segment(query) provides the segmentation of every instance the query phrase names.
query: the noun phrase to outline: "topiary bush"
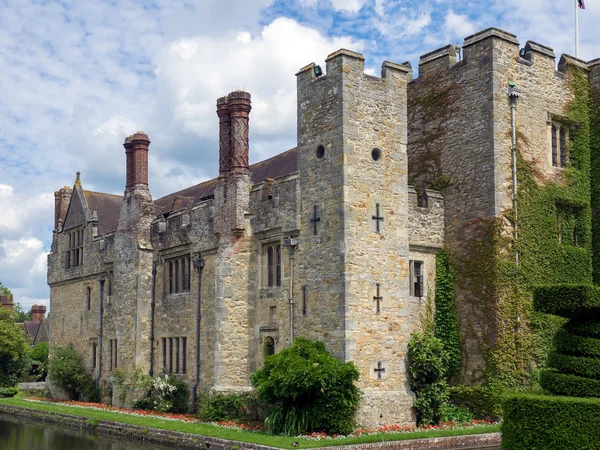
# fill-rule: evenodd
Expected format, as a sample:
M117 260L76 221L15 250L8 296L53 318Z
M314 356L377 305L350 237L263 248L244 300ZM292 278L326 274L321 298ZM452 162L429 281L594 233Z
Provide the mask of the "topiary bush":
M416 396L415 405L418 425L438 424L442 418L442 408L448 399L448 386L446 379L448 368L448 356L444 349L442 341L428 333L413 333L408 346L408 371L410 378L410 387Z
M95 402L99 401L99 393L94 381L86 372L76 351L71 347L54 348L52 357L49 361L48 372L48 377L59 387L65 390L72 400L81 400L91 402Z
M317 431L322 431L333 434L346 434L352 431L355 425L354 418L360 402L361 392L354 383L359 377L359 372L352 362L345 363L333 357L326 351L323 343L298 337L291 346L274 355L265 358L264 367L252 375L252 383L256 388L259 399L273 408L264 422L272 434L285 434L291 436Z
M221 393L211 393L204 396L202 400L202 405L197 415L203 420L213 422L227 420L259 420L261 409L256 393L229 394Z
M522 450L526 449L547 450L597 450L600 446L600 428L594 424L600 423L600 399L582 399L576 398L543 396L527 394L518 394L510 397L504 403L504 421L502 425L502 450Z
M468 407L472 412L475 419L496 420L502 416L502 401L504 390L501 386L495 384L491 385L472 386L461 385L449 387L449 401L457 405Z

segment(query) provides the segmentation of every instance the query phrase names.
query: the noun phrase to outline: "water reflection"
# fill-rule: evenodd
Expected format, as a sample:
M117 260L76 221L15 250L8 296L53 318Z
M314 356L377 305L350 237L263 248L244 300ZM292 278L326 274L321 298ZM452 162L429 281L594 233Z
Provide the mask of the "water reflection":
M133 441L119 441L113 438L100 436L69 428L63 428L53 425L39 425L16 419L0 416L0 450L166 450L167 447Z

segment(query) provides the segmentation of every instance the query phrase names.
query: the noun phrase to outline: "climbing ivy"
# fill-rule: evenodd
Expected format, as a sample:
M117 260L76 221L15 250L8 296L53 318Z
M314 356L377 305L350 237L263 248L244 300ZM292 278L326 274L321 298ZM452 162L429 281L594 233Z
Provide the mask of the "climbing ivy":
M481 353L486 355L486 380L511 387L535 383L539 366L543 368L552 337L564 320L532 311L531 292L535 285L549 283L592 283L592 218L590 197L591 162L598 168L593 176L598 178L600 171L598 156L592 161L590 155L590 139L597 146L598 132L598 112L591 109L589 82L581 70L571 68L568 74L568 81L572 94L572 100L564 110L564 120L570 124L569 166L556 177L551 179L537 169L535 163L521 156L529 144L523 135L518 135L517 163L518 185L518 218L519 238L517 243L512 239L510 223L514 220L514 211L508 210L503 217L481 218L466 225L466 232L472 237L460 253L454 252L460 288L469 294L464 295L466 313L478 315L471 324L484 322L479 330L463 330L472 338L477 335ZM515 254L518 250L519 264L515 264ZM598 196L598 187L594 185L594 194Z
M593 258L592 262L593 266L593 275L594 283L600 285L600 87L592 90L591 97L590 120L590 134L591 160L591 204L593 215L593 221L592 246Z
M435 331L435 336L441 340L444 349L448 355L448 379L458 375L460 371L461 361L461 354L458 321L455 304L456 296L454 288L454 275L451 268L448 252L444 249L441 249L436 256L435 311L434 321Z

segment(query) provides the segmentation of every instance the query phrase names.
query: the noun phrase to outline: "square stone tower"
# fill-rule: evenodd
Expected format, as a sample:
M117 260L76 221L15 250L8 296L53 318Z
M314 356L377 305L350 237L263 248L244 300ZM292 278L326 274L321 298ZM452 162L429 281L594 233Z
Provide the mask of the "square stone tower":
M359 421L364 423L393 422L407 423L415 421L410 412L413 398L408 386L405 363L408 339L414 328L409 300L408 188L407 179L407 84L412 75L410 66L384 62L380 78L364 74L364 56L347 50L340 50L327 57L326 75L317 76L314 64L305 67L297 74L298 102L298 158L302 211L298 272L300 280L306 280L306 291L318 293L319 314L305 321L302 333L324 341L330 352L344 361L353 361L361 371L359 385L364 395Z

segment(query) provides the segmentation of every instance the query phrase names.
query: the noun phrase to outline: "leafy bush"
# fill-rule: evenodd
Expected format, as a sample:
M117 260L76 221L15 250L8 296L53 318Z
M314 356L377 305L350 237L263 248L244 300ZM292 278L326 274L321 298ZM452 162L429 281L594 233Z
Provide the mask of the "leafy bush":
M593 425L600 422L600 399L580 399L564 397L554 397L525 394L519 394L508 397L504 403L504 421L502 427L502 450L521 450L525 449L548 450L598 450L600 441L600 427Z
M476 419L486 419L495 420L502 416L502 398L504 391L500 386L494 385L467 386L462 385L457 386L451 386L449 389L449 400L456 405L468 407Z
M459 424L471 424L474 418L473 414L469 408L465 407L458 406L451 403L446 403L441 406L440 421L443 422L451 422Z
M446 380L448 368L448 356L444 349L441 340L428 333L413 333L408 346L408 371L410 378L410 387L416 396L415 406L417 414L417 422L420 425L436 424L441 421L442 409L448 398L448 386Z
M589 285L581 285L557 284L556 285L536 286L533 298L534 309L540 312L571 318L584 314L593 308L600 308L600 288Z
M359 405L361 393L354 383L359 377L359 372L352 362L344 363L330 355L321 342L297 338L291 346L265 359L264 367L252 375L252 382L256 389L260 400L273 407L265 422L271 433L295 436L306 432L321 431L340 434L349 433L354 427L354 417Z
M86 372L76 351L71 347L64 347L54 349L52 357L49 361L48 372L48 377L59 387L65 390L71 399L88 401L92 402L99 401L99 393L94 381Z
M22 328L15 323L13 314L8 308L0 307L0 387L11 387L15 385L22 376L28 372L29 367L27 355L28 355L28 348Z
M162 412L187 413L189 409L189 388L184 382L170 375L165 375L151 379L147 397L136 401L133 406L137 409L141 409L154 410Z
M33 381L42 381L46 379L48 368L48 360L49 348L47 342L40 342L33 347L30 352L29 356L31 360L32 364L30 371L30 375L33 379Z
M0 398L2 398L13 397L19 393L19 388L15 387L0 387Z
M252 393L234 394L212 393L203 397L201 409L198 414L204 421L241 420L257 420L259 416L259 410L260 408L256 394Z

